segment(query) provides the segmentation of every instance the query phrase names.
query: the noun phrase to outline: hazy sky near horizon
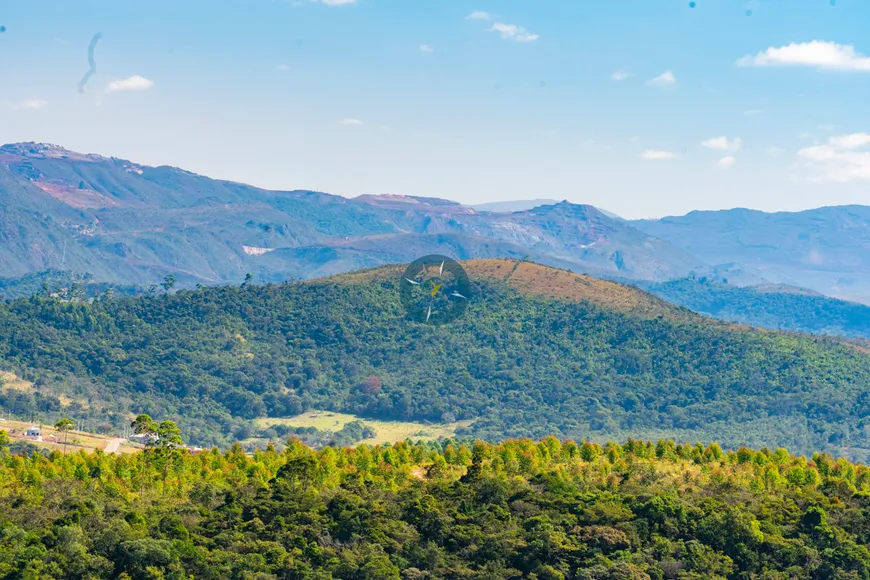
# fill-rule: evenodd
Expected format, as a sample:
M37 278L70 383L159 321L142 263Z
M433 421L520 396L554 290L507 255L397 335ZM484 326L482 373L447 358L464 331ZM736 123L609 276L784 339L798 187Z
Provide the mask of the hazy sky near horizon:
M0 0L0 142L41 141L151 165L168 164L213 177L279 189L311 189L349 196L386 193L442 197L467 203L547 197L594 204L630 218L682 214L691 210L748 207L771 211L870 202L870 39L866 36L870 5L866 0L695 0L599 0L19 0ZM96 32L103 35L96 47L97 70L81 94L76 87L88 68L87 45Z

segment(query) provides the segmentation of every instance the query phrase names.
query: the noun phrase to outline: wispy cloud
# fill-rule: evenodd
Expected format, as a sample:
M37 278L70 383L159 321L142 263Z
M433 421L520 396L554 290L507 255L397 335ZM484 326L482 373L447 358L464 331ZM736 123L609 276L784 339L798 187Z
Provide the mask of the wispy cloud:
M742 145L742 141L739 137L732 139L723 136L708 139L700 143L702 146L709 149L725 151L739 151Z
M832 70L870 72L870 58L856 51L852 45L846 45L825 41L816 40L805 43L793 43L780 47L771 47L753 56L748 54L737 61L737 66L748 67L801 66Z
M649 160L669 160L675 158L676 154L672 152L660 150L647 150L640 154L642 159Z
M340 125L355 126L361 126L365 124L362 120L354 118L345 118L340 121Z
M435 50L431 45L425 44L421 44L419 47L419 51L423 54L429 54L434 52Z
M496 22L492 26L489 30L500 33L502 39L525 43L534 41L540 38L538 34L531 33L521 26Z
M677 83L675 76L672 71L666 71L654 78L649 80L648 83L650 85L660 87L669 87L673 86Z
M487 20L485 21L491 20L491 15L484 11L475 10L470 13L465 19L472 20Z
M154 82L141 76L135 75L124 79L111 81L108 85L106 90L110 93L132 91L142 91L150 89L154 86Z
M42 109L48 106L48 102L42 99L27 99L13 104L12 108L16 110L37 110Z
M388 125L383 124L378 126L378 130L383 133L390 133L392 130L390 126Z
M870 144L870 134L864 133L854 133L831 137L828 141L829 145L839 149L846 149L850 150L860 148Z
M612 73L610 78L615 81L620 81L624 80L633 76L633 73L627 70L622 69L616 71Z
M836 136L829 138L826 143L800 149L797 153L798 168L803 169L808 179L818 181L847 182L861 180L870 180L870 133L854 133Z
M275 70L285 72L290 70L290 66L285 64L280 64L275 66Z
M310 0L311 2L316 3L320 3L329 6L339 6L350 5L355 4L357 0Z
M743 113L744 116L754 116L759 115L763 113L763 111L759 109L751 109L749 110L745 110Z
M721 169L728 169L732 167L736 162L736 158L733 156L726 156L721 158L716 162L716 166Z

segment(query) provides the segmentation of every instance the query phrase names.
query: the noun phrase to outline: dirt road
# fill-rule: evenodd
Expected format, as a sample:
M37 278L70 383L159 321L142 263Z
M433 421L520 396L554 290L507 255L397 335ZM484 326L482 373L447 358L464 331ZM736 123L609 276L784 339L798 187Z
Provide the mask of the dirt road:
M108 442L104 450L105 453L110 454L117 453L120 446L124 439L120 438L114 438Z

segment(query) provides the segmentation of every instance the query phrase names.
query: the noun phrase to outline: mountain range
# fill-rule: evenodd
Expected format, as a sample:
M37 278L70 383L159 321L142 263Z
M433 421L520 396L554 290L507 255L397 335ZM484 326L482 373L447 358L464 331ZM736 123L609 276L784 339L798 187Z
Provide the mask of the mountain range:
M746 209L715 211L695 211L683 216L631 222L632 226L686 251L709 264L737 263L769 281L808 288L830 296L870 303L870 206L821 207L809 211L769 213Z
M268 191L241 184L214 180L171 167L149 167L118 159L74 153L57 146L31 143L0 147L0 224L2 273L8 278L48 269L88 272L97 280L128 284L153 284L172 272L182 284L231 282L242 279L249 271L262 281L315 277L391 262L410 261L421 254L439 252L459 258L528 256L542 262L583 271L618 274L629 278L665 280L683 276L702 264L688 253L586 205L563 202L511 213L478 211L447 200L390 195L364 196L353 199L311 191Z
M173 273L181 285L235 283L251 272L259 282L314 278L384 264L410 261L423 254L440 253L457 258L520 258L601 277L657 283L702 277L722 280L732 286L793 286L848 300L870 303L870 208L860 206L832 207L793 213L768 213L742 209L690 213L685 216L629 221L592 206L542 199L466 206L445 199L392 195L366 195L351 199L314 191L270 191L238 183L211 179L172 167L151 167L116 158L73 152L52 144L20 143L0 146L0 278L14 279L49 270L69 271L101 283L148 286Z

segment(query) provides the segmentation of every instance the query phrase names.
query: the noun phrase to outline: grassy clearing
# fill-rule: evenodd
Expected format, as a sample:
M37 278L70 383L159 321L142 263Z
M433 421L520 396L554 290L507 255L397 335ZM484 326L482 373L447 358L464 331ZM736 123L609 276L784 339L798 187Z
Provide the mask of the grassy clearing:
M344 425L353 421L360 420L378 433L375 437L363 440L359 443L373 445L410 439L425 441L454 436L456 429L470 425L472 421L462 421L451 424L427 424L412 422L370 420L360 418L355 415L322 411L310 411L293 417L283 418L263 418L256 421L257 425L262 428L280 424L292 427L313 427L319 430L339 431Z
M8 371L4 371L0 370L0 384L2 387L25 392L30 392L33 388L33 383L22 379L13 373Z
M0 419L0 429L9 432L13 442L26 442L47 449L64 451L63 435L58 433L53 427L45 425L41 426L43 441L35 441L20 437L32 424L27 422ZM70 453L82 450L88 451L103 450L116 437L76 431L68 432L68 443L65 450ZM134 453L137 448L125 440L116 451L120 453Z

